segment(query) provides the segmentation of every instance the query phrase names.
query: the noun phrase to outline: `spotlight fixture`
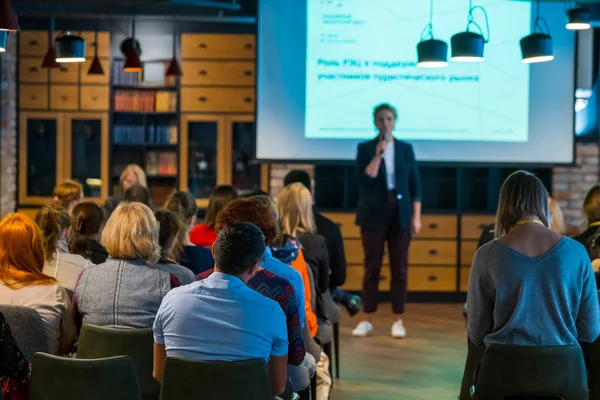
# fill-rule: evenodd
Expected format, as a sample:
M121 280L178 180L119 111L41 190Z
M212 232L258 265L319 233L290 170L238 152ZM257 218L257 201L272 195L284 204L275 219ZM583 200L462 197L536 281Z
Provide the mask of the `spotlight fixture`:
M67 31L55 39L56 62L62 63L81 62L85 62L86 50L86 43L84 39L79 36L71 34L71 31Z
M182 71L178 61L176 57L177 49L177 31L175 21L173 21L173 57L170 62L166 74L168 76L182 76Z
M54 47L53 39L54 35L54 18L51 18L50 23L50 28L48 32L48 49L44 57L41 67L44 68L60 68L61 66L56 60L56 53Z
M521 39L520 44L522 55L522 63L527 64L545 62L550 61L554 59L553 52L552 39L546 20L540 16L540 1L537 0L537 9L536 18L534 22L534 26L533 33Z
M484 8L480 6L472 7L472 1L470 0L469 3L469 8L468 21L466 31L458 33L452 36L451 41L452 54L450 60L457 62L482 62L484 59L484 46L489 40L489 26L487 14ZM473 12L479 8L483 13L485 17L486 28L487 34L487 38L484 38L482 28L474 21ZM472 25L478 29L479 33L469 31L469 29Z
M417 46L417 59L418 57L417 67L424 68L436 68L445 67L448 65L447 60L447 56L448 46L446 42L434 38L432 21L433 15L433 0L430 0L430 15L429 22L422 32L421 39Z
M590 14L588 10L577 5L576 7L571 9L567 11L568 21L566 25L566 29L571 30L586 30L592 28L589 22L590 18Z
M17 17L11 5L11 0L0 0L0 31L4 31L15 32L20 30L18 23Z
M135 17L132 20L132 37L124 41L121 45L121 51L125 54L126 58L124 66L124 72L142 72L143 67L142 66L139 56L141 53L141 49L139 43L135 38Z
M8 32L6 31L0 31L0 52L4 52L6 51L6 47Z
M98 49L99 45L98 38L98 22L96 18L96 25L94 41L94 57L91 65L88 71L88 75L104 75L104 72L102 66L98 57Z

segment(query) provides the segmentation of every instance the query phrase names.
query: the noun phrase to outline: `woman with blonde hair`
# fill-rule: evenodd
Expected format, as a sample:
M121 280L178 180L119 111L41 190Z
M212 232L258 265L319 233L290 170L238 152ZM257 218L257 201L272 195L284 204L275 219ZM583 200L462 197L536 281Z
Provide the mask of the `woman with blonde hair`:
M81 201L83 200L83 186L79 182L72 180L65 180L56 186L53 191L53 200L61 206L65 208L69 214L71 213L73 208Z
M549 200L550 226L550 229L554 232L560 234L564 234L565 230L565 224L563 214L561 209L558 203L554 199L550 197Z
M147 189L147 181L145 172L139 165L133 164L128 164L120 175L120 187L121 191L108 197L105 203L104 207L109 214L113 212L120 202L124 201L123 195L128 189L134 185L139 185Z
M45 260L44 253L44 240L41 232L35 223L25 215L19 214L10 214L0 221L0 304L22 306L35 309L40 314L46 333L50 354L68 354L76 338L76 328L74 323L70 300L64 288L59 284L55 278L46 275L42 272Z
M66 289L72 294L80 274L87 267L94 264L79 254L69 254L69 248L68 243L71 230L71 219L65 208L55 204L50 204L42 207L37 213L35 217L35 221L43 235L45 254L45 263L43 269L43 273L54 278Z
M160 248L158 243L159 229L158 223L150 208L140 203L125 203L119 205L108 220L102 234L102 241L110 257L106 262L85 270L82 274L76 287L73 302L77 314L82 318L82 323L125 328L142 328L151 327L163 297L174 287L180 286L176 276L152 266L160 260Z

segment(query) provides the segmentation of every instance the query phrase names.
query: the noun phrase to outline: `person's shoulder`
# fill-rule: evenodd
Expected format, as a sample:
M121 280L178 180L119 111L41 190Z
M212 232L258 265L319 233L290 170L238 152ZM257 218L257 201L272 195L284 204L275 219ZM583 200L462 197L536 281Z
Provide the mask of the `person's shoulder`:
M585 247L582 243L574 239L564 236L561 240L565 244L564 248L568 251L570 251L576 254L580 257L586 260L589 260L589 256L588 252Z
M473 262L480 261L485 261L485 260L492 249L494 249L497 245L496 240L493 240L489 242L484 244L477 249L473 257Z
M413 145L410 143L402 140L396 139L395 138L395 142L398 148L399 148L406 151L413 151Z
M273 257L272 257L265 260L265 269L269 270L276 275L282 276L291 281L292 279L303 280L299 272L289 265L282 262Z
M291 286L289 280L264 269L258 271L252 279L252 281L257 282L264 282L273 287L277 286L284 287Z

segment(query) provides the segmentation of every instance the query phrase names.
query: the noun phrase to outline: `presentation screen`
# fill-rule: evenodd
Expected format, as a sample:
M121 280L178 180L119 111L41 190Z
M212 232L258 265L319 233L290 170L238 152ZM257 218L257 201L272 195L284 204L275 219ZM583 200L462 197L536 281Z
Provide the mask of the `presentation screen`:
M409 0L259 0L257 100L257 158L264 160L350 160L355 158L357 143L377 137L373 117L374 106L387 102L399 110L393 137L412 143L418 161L529 164L563 164L573 162L574 68L574 33L565 29L565 11L563 3L541 4L541 14L547 21L552 35L555 60L531 65L521 63L519 40L530 33L535 16L530 2L499 0L484 0L474 3L484 7L488 14L490 33L482 63L461 63L449 61L448 68L425 69L417 67L416 46L429 19L429 2ZM466 29L469 2L460 0L435 0L434 5L433 36L449 43L451 36ZM483 14L477 9L474 20L486 31Z

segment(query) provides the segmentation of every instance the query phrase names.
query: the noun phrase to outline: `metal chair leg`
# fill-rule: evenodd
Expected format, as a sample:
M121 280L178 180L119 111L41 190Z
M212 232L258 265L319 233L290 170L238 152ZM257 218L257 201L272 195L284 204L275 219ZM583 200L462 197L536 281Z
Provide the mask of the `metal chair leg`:
M310 390L311 396L311 400L317 400L317 389L316 372L315 374L311 380Z
M333 327L334 339L335 367L336 379L340 379L340 361L339 340L339 323L335 323Z

